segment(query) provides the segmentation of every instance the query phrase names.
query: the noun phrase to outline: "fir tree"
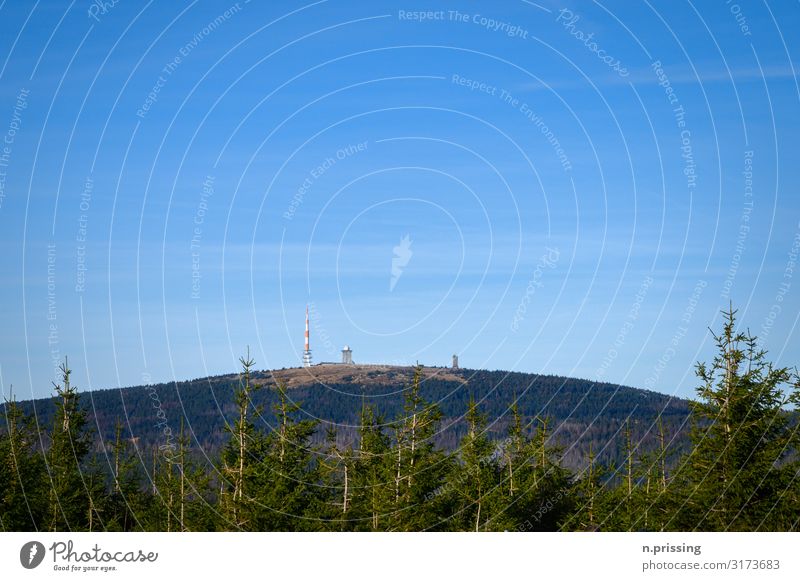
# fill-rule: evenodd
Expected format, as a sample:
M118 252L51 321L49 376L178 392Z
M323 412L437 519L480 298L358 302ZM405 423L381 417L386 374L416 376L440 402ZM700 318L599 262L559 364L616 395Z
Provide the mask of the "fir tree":
M486 431L487 420L471 396L466 415L467 431L459 446L460 464L454 471L448 488L454 501L452 518L449 526L456 530L477 531L508 530L514 528L513 518L508 513L509 498L503 486L501 472L502 468L495 454L495 448Z
M503 448L503 453L505 486L509 500L508 515L516 521L518 529L530 531L557 530L571 508L570 504L571 484L569 473L560 465L560 450L549 445L548 418L535 418L536 429L531 439L526 437L516 403L512 404L512 421Z
M288 531L310 529L318 516L307 514L310 508L317 506L317 495L322 494L319 472L311 442L317 423L315 420L301 419L301 408L299 403L290 400L284 384L279 380L276 385L278 399L273 409L276 423L274 430L266 439L266 452L258 467L258 487L254 493L258 516L255 525L260 530Z
M342 448L337 443L337 433L335 427L329 426L326 431L326 445L319 464L319 471L322 488L320 493L317 497L317 506L320 519L320 526L323 530L332 531L346 531L349 525L348 520L351 511L352 481L354 459L351 447Z
M86 504L85 508L87 528L88 532L112 530L121 530L117 519L118 510L108 493L106 485L107 473L102 470L97 454L92 454L83 472L83 479L86 495Z
M603 482L607 479L607 468L599 464L591 444L587 456L587 464L583 471L579 474L572 489L573 497L573 510L567 517L559 530L578 531L598 531L604 518L604 508L607 503L606 499L607 491Z
M153 525L155 530L176 531L205 531L214 530L217 525L210 503L210 478L207 472L193 460L191 453L191 441L185 429L182 417L176 450L166 448L160 451L157 472L157 493L160 499L160 506L155 515Z
M62 384L54 384L57 396L55 419L50 438L51 442L46 457L50 488L48 502L48 516L47 529L52 532L88 529L93 507L82 472L83 462L90 450L90 438L85 430L86 412L79 406L79 395L76 388L70 384L71 371L66 360L60 367L62 378Z
M394 530L417 531L435 528L441 521L440 511L442 502L437 490L445 480L453 465L445 454L435 448L433 439L437 432L442 414L437 406L426 401L420 394L422 373L421 366L416 366L411 386L406 392L402 419L396 422L394 460L394 507L390 528Z
M697 388L698 401L692 402L693 423L692 449L679 467L675 485L684 498L667 524L670 528L724 531L749 530L779 530L798 514L797 505L788 504L787 486L795 480L786 477L796 470L797 462L790 462L798 444L796 429L786 410L796 410L800 397L797 376L786 367L776 368L766 358L766 352L759 348L756 337L736 329L736 310L725 311L722 333L714 335L718 352L710 365L698 363L697 375L702 384Z
M638 492L639 513L633 524L635 530L662 531L671 515L672 500L668 492L668 478L667 465L669 460L670 452L666 444L666 437L663 422L659 416L656 422L658 433L658 449L653 452L643 454L639 462L644 468L644 472Z
M32 418L24 415L14 397L12 388L10 399L5 400L4 411L5 428L0 434L0 529L7 531L27 531L38 530L44 520L44 509L46 505L46 490L44 486L46 479L46 474L41 455L36 450L36 429Z
M114 441L107 446L111 449L110 465L111 477L111 491L106 500L110 514L106 527L110 529L123 531L142 530L137 513L142 511L142 498L141 485L135 456L131 454L129 441L123 437L123 426L118 417L115 422L114 435ZM95 504L94 493L92 500Z
M380 531L389 529L389 522L395 509L395 471L394 456L390 438L384 431L382 418L376 414L372 407L362 406L361 420L358 450L355 454L352 483L352 505L350 523L354 530Z
M232 424L228 423L225 428L231 435L222 452L221 487L220 498L223 517L229 521L231 527L235 529L247 529L253 526L252 519L254 507L252 500L256 468L263 457L264 450L263 435L258 432L249 415L252 405L252 395L262 386L251 383L251 374L255 361L250 357L249 348L246 357L239 358L242 368L239 387L235 392L235 401L238 413L237 418ZM254 410L257 416L262 412L257 406Z

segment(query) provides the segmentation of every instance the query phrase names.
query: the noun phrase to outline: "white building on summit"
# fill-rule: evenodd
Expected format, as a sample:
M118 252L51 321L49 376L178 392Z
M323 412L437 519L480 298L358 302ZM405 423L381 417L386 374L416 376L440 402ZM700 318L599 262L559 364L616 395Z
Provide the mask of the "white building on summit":
M342 351L342 364L351 365L353 364L352 355L352 351L348 345L345 345Z

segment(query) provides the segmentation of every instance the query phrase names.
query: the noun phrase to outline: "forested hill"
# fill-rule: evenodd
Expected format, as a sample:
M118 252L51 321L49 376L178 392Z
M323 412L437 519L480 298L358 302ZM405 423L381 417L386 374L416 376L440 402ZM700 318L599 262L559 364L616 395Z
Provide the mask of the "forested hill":
M643 452L656 448L658 436L657 419L662 422L669 446L682 448L688 427L689 401L654 392L586 380L535 374L424 367L421 391L424 399L438 404L444 417L436 441L439 446L451 451L464 433L463 415L472 396L489 418L489 431L499 440L507 431L512 402L517 399L518 409L526 423L539 416L549 418L548 430L553 433L552 441L565 449L564 465L578 468L585 461L590 444L600 460L619 460L625 421L629 418L632 437ZM125 433L142 453L163 444L167 433L178 434L182 417L195 445L214 458L225 438L224 423L233 419L235 413L234 390L240 383L236 374L173 383L81 392L81 402L89 414L89 425L107 441L112 439L116 419L122 421ZM264 387L254 393L253 404L263 406L263 418L255 422L267 429L273 417L270 409L276 400L275 380L286 383L291 399L301 405L303 414L320 421L316 440L321 441L329 424L335 424L340 441L354 442L363 405L374 406L387 425L402 416L404 392L412 381L414 368L370 365L319 365L311 367L257 372L253 380ZM54 417L54 398L23 402L20 407L30 415L34 411L40 426L50 428Z

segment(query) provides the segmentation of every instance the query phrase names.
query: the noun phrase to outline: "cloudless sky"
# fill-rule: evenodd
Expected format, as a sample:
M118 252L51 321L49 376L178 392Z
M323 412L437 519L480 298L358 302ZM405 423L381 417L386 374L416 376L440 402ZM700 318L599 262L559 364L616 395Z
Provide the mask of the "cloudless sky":
M800 8L796 2L384 2L319 1L315 2L105 2L3 2L0 6L0 203L0 378L6 395L12 383L19 399L47 395L65 354L83 390L231 373L249 344L259 368L294 367L301 361L304 309L310 304L313 360L336 361L347 343L356 362L447 365L455 352L467 368L505 369L599 379L688 396L696 385L693 365L714 353L710 328L719 328L719 311L733 301L741 319L781 365L799 364L800 268L792 263L800 249L798 35Z

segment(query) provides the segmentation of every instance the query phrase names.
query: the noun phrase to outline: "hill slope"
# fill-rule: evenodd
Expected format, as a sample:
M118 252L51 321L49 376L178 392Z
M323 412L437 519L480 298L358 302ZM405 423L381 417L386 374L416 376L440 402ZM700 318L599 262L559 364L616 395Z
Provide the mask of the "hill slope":
M462 418L470 397L474 397L489 418L490 430L495 437L502 438L508 425L510 407L516 396L520 413L527 422L538 416L549 416L554 441L565 448L565 464L579 468L590 444L601 459L617 460L625 420L630 418L633 437L646 450L655 447L658 432L655 421L660 417L671 446L683 446L689 402L662 394L628 387L579 379L521 373L425 367L423 371L422 394L429 401L438 403L444 416L436 444L453 450L463 432ZM213 459L225 439L224 425L234 413L233 396L239 377L233 374L173 383L102 390L82 393L82 403L90 411L90 425L106 439L111 439L116 418L121 420L128 435L143 453L168 441L170 432L177 435L182 417L196 445ZM275 382L281 380L287 385L291 399L301 403L304 414L320 420L320 440L328 426L335 424L340 441L355 441L360 410L364 404L375 406L388 427L402 412L404 391L412 380L414 368L378 365L317 365L310 368L297 368L256 372L253 381L266 387L256 392L254 403L263 405L265 412L260 422L264 429L270 429ZM35 411L39 425L48 426L52 423L54 400L49 398L23 403L23 410Z

